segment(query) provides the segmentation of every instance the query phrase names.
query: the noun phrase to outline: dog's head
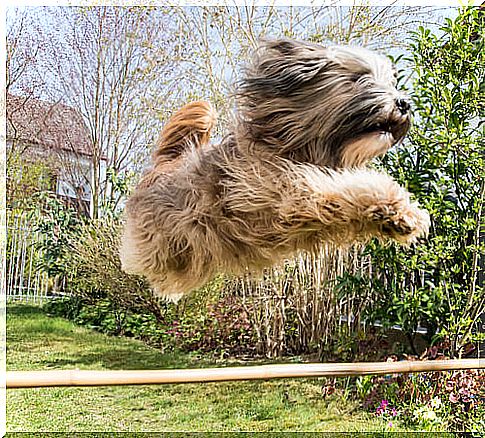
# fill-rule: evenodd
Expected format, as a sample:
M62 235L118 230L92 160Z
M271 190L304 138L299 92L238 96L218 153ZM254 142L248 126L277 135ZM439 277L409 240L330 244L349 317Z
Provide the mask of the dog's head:
M345 167L360 166L376 156L381 155L405 136L410 124L410 101L396 89L395 69L387 58L365 49L352 47L327 47L285 39L265 42L258 49L252 62L249 66L236 94L238 105L241 133L255 144L260 145L278 155L297 161L332 167Z

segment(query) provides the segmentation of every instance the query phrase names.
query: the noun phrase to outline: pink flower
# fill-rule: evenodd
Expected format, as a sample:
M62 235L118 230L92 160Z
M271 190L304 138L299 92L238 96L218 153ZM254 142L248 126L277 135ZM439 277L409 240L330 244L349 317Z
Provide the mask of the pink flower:
M393 426L393 425L392 421L389 421L388 426L390 428L394 427Z
M393 407L391 411L391 413L393 417L397 416L397 412L396 408Z
M455 394L451 393L450 393L449 397L449 401L452 403L456 403L460 400L459 399Z

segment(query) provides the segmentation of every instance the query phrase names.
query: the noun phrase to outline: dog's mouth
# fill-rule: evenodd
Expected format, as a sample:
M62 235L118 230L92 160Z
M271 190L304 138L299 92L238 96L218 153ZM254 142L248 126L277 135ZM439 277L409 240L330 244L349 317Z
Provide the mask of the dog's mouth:
M388 134L392 134L392 128L390 123L386 122L379 122L377 123L372 125L367 128L362 132L365 134L377 133Z
M385 133L392 133L393 129L391 123L387 122L380 122L371 127L372 130L377 131L381 131Z
M398 118L390 118L378 121L370 125L356 135L350 140L345 143L340 158L340 165L343 167L361 166L376 157L385 154L389 149L400 141L406 134L410 125L409 117L402 117Z
M376 123L371 125L363 131L363 134L378 134L387 136L392 142L394 144L401 140L406 134L409 128L410 124L409 118L407 117L400 120L388 120L376 122Z

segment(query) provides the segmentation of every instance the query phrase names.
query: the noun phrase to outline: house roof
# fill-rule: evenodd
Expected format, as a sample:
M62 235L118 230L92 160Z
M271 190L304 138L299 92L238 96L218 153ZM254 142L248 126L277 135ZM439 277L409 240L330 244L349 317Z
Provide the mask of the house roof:
M60 103L53 104L33 97L24 97L8 94L6 107L7 117L7 139L20 141L37 145L41 147L55 151L68 151L89 157L93 155L93 145L87 128L79 112L73 108Z

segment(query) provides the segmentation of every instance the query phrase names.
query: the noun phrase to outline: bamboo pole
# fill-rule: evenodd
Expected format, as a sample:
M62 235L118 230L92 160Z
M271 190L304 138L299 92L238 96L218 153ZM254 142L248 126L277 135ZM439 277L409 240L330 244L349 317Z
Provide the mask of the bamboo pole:
M193 369L139 370L107 370L103 371L87 370L14 371L6 372L6 387L10 389L15 388L24 388L66 386L142 385L155 384L195 383L229 381L252 380L263 380L279 378L304 378L354 376L369 374L381 375L385 374L474 369L485 369L485 359L464 359L462 360L413 361L389 362L335 363L289 364L238 367Z

